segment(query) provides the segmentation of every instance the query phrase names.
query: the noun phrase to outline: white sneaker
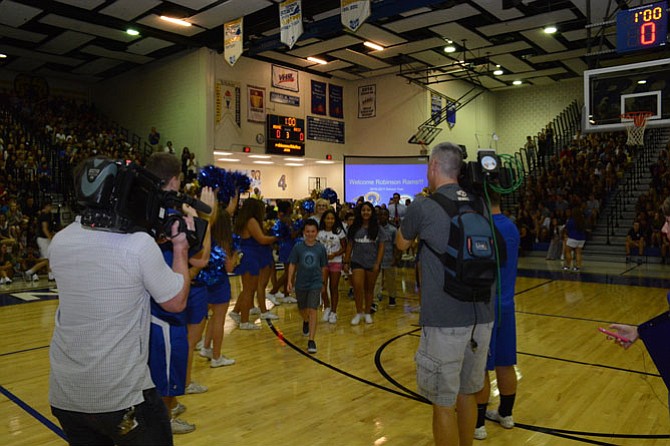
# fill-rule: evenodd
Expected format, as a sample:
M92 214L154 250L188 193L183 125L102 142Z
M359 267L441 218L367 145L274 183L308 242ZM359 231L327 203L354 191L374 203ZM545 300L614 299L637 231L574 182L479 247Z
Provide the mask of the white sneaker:
M331 312L329 316L329 318L328 322L331 324L333 324L337 323L337 314L333 312Z
M200 348L199 352L199 356L210 359L212 359L212 349L210 348L206 348L202 347L204 348Z
M261 319L270 320L275 320L279 319L279 316L268 311L264 313L259 314Z
M239 323L239 329L244 330L259 330L262 328L261 327L253 323L249 322Z
M205 386L192 381L185 389L185 394L197 394L204 393L208 391L208 388Z
M204 339L202 339L195 345L196 350L199 350L204 348Z
M514 428L514 423L513 416L509 416L503 417L500 416L497 410L486 410L486 418L494 421L498 421L503 428L510 429Z
M0 284L5 284L5 278L0 278Z
M370 314L365 314L364 316L366 324L372 324L373 322L373 320Z
M297 299L289 295L288 295L283 298L284 303L289 303L294 304L292 303L297 303Z
M261 314L261 311L259 307L254 307L250 309L249 314L252 315L257 315Z
M34 283L35 282L40 280L38 275L35 273L36 274L33 274L31 279Z
M329 321L329 317L331 313L331 309L330 308L326 308L323 313L322 321L324 322L328 322Z
M279 299L284 299L286 296L280 291L279 291L273 295L275 296L275 297Z
M173 419L177 417L186 411L186 407L183 404L179 403L172 409L171 410L171 418L173 418Z
M48 274L48 280L51 281L55 281L55 279L54 275L50 272Z
M475 429L474 434L474 439L481 440L483 440L487 438L487 433L485 425Z
M359 324L361 319L363 316L363 314L362 313L358 313L352 318L351 323L351 325L357 325Z
M229 366L235 364L235 360L231 358L227 358L226 356L222 355L221 354L220 358L211 360L210 365L211 368L215 368L225 366Z
M10 284L12 283L12 279L8 277L5 280L5 284Z
M230 311L228 315L231 319L239 325L241 320L241 314L234 311Z
M184 434L192 432L195 430L196 426L178 418L172 418L170 422L171 428L173 434Z
M276 306L282 305L281 304L281 302L272 294L266 294L266 298Z

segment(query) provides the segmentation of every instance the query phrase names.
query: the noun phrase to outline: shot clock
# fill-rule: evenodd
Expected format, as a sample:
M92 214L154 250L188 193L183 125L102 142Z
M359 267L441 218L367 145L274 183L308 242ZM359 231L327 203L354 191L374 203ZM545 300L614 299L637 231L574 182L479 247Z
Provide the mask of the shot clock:
M668 27L668 1L663 1L643 6L619 11L616 18L617 38L617 52L622 53L627 52L660 46L666 44Z
M266 153L271 154L295 156L304 156L305 152L304 148L305 136L304 119L292 117L267 114L267 121Z

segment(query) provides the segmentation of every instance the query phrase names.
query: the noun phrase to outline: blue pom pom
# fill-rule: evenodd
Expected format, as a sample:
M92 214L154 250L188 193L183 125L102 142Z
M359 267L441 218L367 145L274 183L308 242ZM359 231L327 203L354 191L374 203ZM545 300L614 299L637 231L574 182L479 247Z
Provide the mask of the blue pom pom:
M212 165L206 165L200 172L198 178L200 185L204 187L210 187L213 189L218 189L217 200L225 205L229 203L231 198L235 196L236 192L241 193L248 191L252 180L245 174L237 171L231 172Z
M335 204L336 203L338 198L337 194L336 190L335 192L332 188L327 188L323 190L321 194L321 198L328 200L331 204Z
M301 207L305 212L309 213L313 213L315 208L315 204L314 200L309 199L302 202Z

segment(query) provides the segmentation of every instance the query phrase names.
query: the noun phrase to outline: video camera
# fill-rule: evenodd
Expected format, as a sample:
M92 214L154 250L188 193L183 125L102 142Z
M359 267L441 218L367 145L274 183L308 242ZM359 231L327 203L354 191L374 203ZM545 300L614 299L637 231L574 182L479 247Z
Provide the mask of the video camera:
M506 188L511 187L513 181L511 169L502 165L501 160L494 149L477 149L477 161L465 162L468 156L466 146L460 145L463 161L458 183L465 189L477 193L482 193L484 182L491 183Z
M81 213L81 223L92 229L121 233L147 232L157 239L171 236L174 222L179 221L179 232L186 233L190 248L200 249L208 223L204 220L195 217L195 230L189 230L181 212L182 204L188 204L200 212L211 213L211 207L187 195L172 191L162 190L163 181L137 164L126 165L122 162L104 158L90 158L84 162L75 178L77 202L84 209Z

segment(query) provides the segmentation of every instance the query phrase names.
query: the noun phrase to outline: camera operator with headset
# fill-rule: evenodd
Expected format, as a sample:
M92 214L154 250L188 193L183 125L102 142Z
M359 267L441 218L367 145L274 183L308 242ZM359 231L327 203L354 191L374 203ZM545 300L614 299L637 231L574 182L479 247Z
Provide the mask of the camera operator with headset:
M103 444L131 445L150 444L173 444L168 413L152 381L147 363L149 350L150 296L166 312L179 312L185 308L190 287L187 237L176 221L170 228L172 264L168 267L154 238L144 231L121 231L103 226L110 220L99 220L103 225L85 225L81 214L72 224L56 234L49 248L49 260L59 288L59 302L50 352L51 373L49 398L53 414L57 417L71 445ZM84 205L83 214L114 216L115 209L108 209L111 186L125 167L107 159L84 160L75 173L80 203ZM193 228L193 218L187 216L182 220L189 229ZM97 194L98 202L90 199Z
M406 250L417 236L425 243L416 259L421 262L421 311L420 315L421 339L415 358L417 365L417 382L419 393L433 404L433 435L436 446L456 444L465 445L472 444L477 415L476 393L482 388L488 347L493 323L492 287L480 290L479 300L463 301L456 292L445 292L445 285L454 285L445 280L445 267L440 256L447 252L451 241L445 234L451 235L456 218L446 213L441 202L446 200L459 207L461 203L474 203L478 198L464 190L459 183L459 176L463 162L461 148L451 143L441 143L432 148L427 169L429 186L433 193L430 197L418 197L409 208L397 232L396 245L399 250Z

